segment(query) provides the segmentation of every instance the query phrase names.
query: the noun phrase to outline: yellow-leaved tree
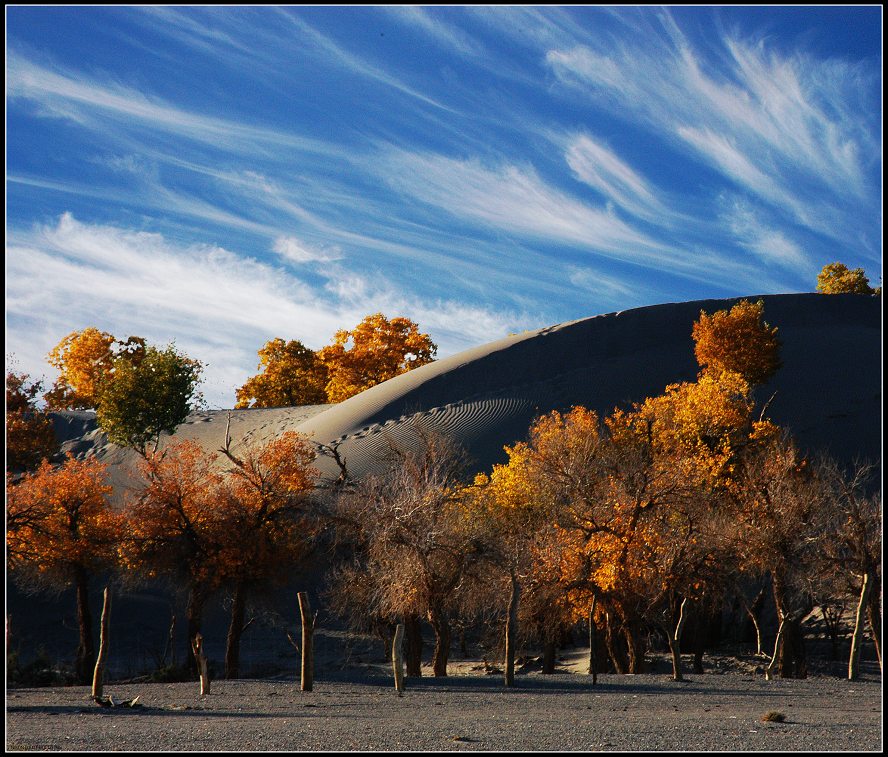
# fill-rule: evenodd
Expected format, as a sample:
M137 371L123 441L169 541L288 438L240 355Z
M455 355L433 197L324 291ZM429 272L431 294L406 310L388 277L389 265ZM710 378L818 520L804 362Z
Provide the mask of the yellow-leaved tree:
M326 385L328 378L327 369L319 359L317 354L297 340L286 341L276 338L268 342L258 351L260 373L247 380L243 386L236 390L237 408L252 408L286 407L327 403Z
M124 357L136 363L144 355L145 340L139 337L131 337L125 342L119 342L112 334L89 327L80 331L71 332L56 345L47 356L48 362L59 370L59 377L51 390L44 395L48 408L54 410L94 409L98 406L103 384L112 374L115 358Z
M780 345L776 329L762 321L764 310L764 301L752 303L747 300L741 300L729 310L720 310L710 316L701 310L700 319L693 324L692 335L695 342L695 355L704 372L719 373L726 370L740 374L751 385L764 384L780 367L779 353Z
M329 378L326 388L328 402L340 402L384 381L433 361L438 348L427 334L421 333L416 323L407 318L397 317L389 319L381 313L366 316L354 329L337 331L332 344L321 349L318 353L319 359L328 370Z
M817 291L824 294L842 294L846 293L857 294L874 294L876 290L870 287L869 281L862 268L850 269L844 264L839 261L825 265L817 277Z

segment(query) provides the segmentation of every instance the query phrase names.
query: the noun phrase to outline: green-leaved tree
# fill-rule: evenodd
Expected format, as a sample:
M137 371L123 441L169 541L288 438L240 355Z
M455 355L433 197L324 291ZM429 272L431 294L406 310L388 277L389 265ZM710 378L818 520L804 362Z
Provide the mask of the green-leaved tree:
M162 432L172 434L201 400L196 388L201 379L202 364L177 351L172 344L163 349L152 346L146 347L142 359L136 360L121 356L116 358L109 378L103 382L96 414L97 422L112 442L122 446L129 446L144 455L150 442L156 452Z

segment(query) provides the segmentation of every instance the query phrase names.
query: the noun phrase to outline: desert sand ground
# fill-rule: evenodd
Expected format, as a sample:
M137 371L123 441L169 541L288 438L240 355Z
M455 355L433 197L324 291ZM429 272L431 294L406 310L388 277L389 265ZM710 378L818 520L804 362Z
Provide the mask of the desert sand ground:
M868 662L863 678L853 683L834 675L769 681L749 669L712 661L705 674L688 674L685 682L674 682L664 670L644 675L600 675L596 686L583 671L583 655L580 650L553 675L519 674L514 689L504 689L500 675L484 675L476 661L460 661L450 666L450 677L409 679L403 696L399 698L384 664L318 676L311 692L302 692L296 675L262 680L213 681L208 696L200 697L197 683L108 683L104 690L118 701L139 696L140 707L101 708L91 701L89 687L8 689L6 750L10 751L442 751L447 750L506 751L882 751L882 687L878 667ZM762 717L771 711L784 714L784 722L763 722Z

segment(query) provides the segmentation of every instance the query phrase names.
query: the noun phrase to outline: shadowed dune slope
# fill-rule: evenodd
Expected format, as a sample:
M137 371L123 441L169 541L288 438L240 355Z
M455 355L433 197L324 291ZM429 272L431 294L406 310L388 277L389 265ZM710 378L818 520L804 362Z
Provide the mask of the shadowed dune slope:
M738 299L658 305L584 319L502 339L425 366L366 391L305 421L297 429L323 444L337 444L351 474L359 476L376 469L389 444L410 445L417 427L452 435L464 445L480 471L506 459L502 446L525 438L530 424L537 415L582 404L603 414L661 392L668 383L695 379L698 368L693 352L692 325L703 309L708 313L731 307ZM779 329L783 367L770 383L757 391L761 403L776 393L768 413L775 422L790 427L803 447L826 450L843 459L881 456L881 299L872 297L801 294L744 298L765 301L765 320ZM323 462L325 474L335 471L329 460Z
M378 385L336 406L195 412L163 446L190 437L212 451L222 446L229 415L234 448L253 442L261 443L290 429L302 432L319 444L337 445L353 477L380 469L390 443L411 446L419 428L452 435L469 451L475 470L484 471L506 459L503 446L525 438L531 421L540 414L582 405L604 414L662 392L666 384L695 379L698 368L693 352L692 325L700 313L729 308L740 298L657 305L588 318L504 338L435 362ZM846 462L858 457L881 458L881 298L853 295L792 294L742 298L765 301L765 320L780 330L782 367L771 383L757 390L762 403L777 392L768 410L772 420L791 429L804 448L827 451ZM117 498L133 483L136 455L107 443L90 413L56 413L56 428L66 448L80 456L94 454L111 465ZM321 457L317 464L327 477L339 473L332 459Z

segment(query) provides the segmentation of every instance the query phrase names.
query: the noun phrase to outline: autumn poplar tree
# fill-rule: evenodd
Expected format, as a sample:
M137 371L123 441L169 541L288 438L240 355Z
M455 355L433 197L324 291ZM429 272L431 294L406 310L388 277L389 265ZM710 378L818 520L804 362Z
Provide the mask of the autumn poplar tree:
M332 344L321 349L318 353L319 359L327 369L329 377L326 389L328 402L340 402L368 388L432 361L437 351L437 347L428 335L420 332L417 325L409 319L401 317L389 319L380 312L366 317L353 329L337 331Z
M875 290L870 285L863 268L851 269L841 262L826 264L817 277L817 292L824 294L874 294Z
M260 362L258 366L260 373L247 380L244 385L236 390L237 408L264 408L322 404L327 402L326 384L328 380L327 369L316 353L297 340L286 341L279 338L267 342L259 352Z
M763 322L764 302L760 300L756 304L743 299L729 310L720 310L710 316L701 311L699 320L693 324L692 332L697 360L704 372L717 373L726 370L739 374L752 385L764 384L780 368L778 330Z
M62 339L48 354L47 361L59 370L59 377L51 390L43 396L49 409L60 410L94 409L98 406L103 385L113 372L115 359L122 358L137 362L144 353L145 340L139 337L131 337L124 342L119 342L112 334L89 327L79 331L72 332Z
M823 522L823 509L830 506L828 492L815 468L786 434L767 438L746 448L734 477L734 491L736 533L735 542L744 569L753 575L770 574L773 596L781 629L782 644L778 651L780 676L787 678L803 678L808 675L801 619L812 609L810 585L817 574L815 567L822 553L821 543L826 536L817 525Z
M105 467L93 457L80 461L69 455L64 463L55 468L45 459L36 471L27 474L14 486L7 477L7 562L13 578L27 589L53 591L71 588L75 591L79 637L75 667L77 681L82 684L90 683L95 655L89 599L90 576L112 564L111 556L120 534L121 524L108 502L110 487L105 482Z
M221 474L215 465L216 455L205 453L198 443L189 440L169 447L160 452L147 451L140 463L140 473L144 481L143 488L133 494L125 504L123 512L125 531L119 547L122 564L131 580L165 579L187 595L186 616L188 644L185 658L193 669L190 642L200 630L204 607L213 592L219 588L221 575L217 569L220 551L227 538L220 502L222 482Z
M15 473L35 470L42 460L52 458L59 450L59 444L55 436L50 419L36 404L36 397L42 390L42 382L32 382L27 375L8 371L6 375L6 463L7 471Z
M370 588L361 592L367 613L391 620L419 615L427 618L436 636L432 667L435 676L446 676L452 632L452 618L459 605L458 590L480 547L462 505L464 465L463 456L448 439L418 433L418 440L409 447L393 446L388 468L381 474L364 477L354 488L340 492L333 516L343 539L349 539L355 546L359 569L350 573ZM341 590L349 594L349 585L339 583Z
M157 450L162 432L172 434L201 399L196 392L202 370L201 363L178 352L172 344L163 349L152 346L146 347L139 358L135 360L128 356L118 356L112 361L112 373L102 381L96 415L99 426L115 444L131 447L144 455L150 443Z
M296 432L287 432L261 446L232 451L228 442L221 451L231 465L223 475L223 485L217 498L221 523L217 573L231 593L232 604L225 659L225 678L239 678L239 652L247 605L252 593L263 591L292 578L294 571L304 568L314 546L318 528L312 507L311 495L315 488L318 472L311 466L316 454L311 444Z

